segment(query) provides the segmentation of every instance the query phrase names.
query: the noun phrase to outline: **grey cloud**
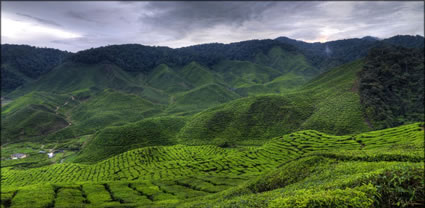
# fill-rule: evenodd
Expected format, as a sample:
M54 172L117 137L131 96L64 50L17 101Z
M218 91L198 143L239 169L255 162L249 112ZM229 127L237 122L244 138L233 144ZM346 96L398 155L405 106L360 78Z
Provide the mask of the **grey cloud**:
M66 14L67 15L73 18L80 20L89 22L93 22L98 23L98 22L89 18L86 14L87 13L73 11L70 11L66 12Z
M15 16L26 17L43 25L59 27L65 31L80 34L80 38L50 40L49 38L27 36L25 40L9 38L5 39L10 43L21 43L65 49L75 51L104 45L130 43L138 43L148 45L157 45L177 47L210 42L222 42L226 43L251 39L268 39L282 36L307 41L332 40L357 37L362 37L368 35L384 38L399 34L423 35L424 26L424 2L339 2L335 1L325 2L316 1L304 2L293 1L271 2L182 2L151 2L147 1L137 2L94 2L2 2L2 22L4 13L10 19L26 20Z
M62 25L58 23L51 20L48 20L44 19L29 15L21 13L15 13L20 16L29 18L38 22L39 23L49 25L60 27L62 27Z
M257 3L259 2L228 2L224 3L210 2L151 2L143 7L149 11L153 11L153 14L149 15L140 15L139 21L144 24L160 26L162 30L172 33L180 38L194 30L213 27L221 24L226 25L230 25L234 27L240 27L244 22L261 17L262 13L269 8L276 4L275 2Z

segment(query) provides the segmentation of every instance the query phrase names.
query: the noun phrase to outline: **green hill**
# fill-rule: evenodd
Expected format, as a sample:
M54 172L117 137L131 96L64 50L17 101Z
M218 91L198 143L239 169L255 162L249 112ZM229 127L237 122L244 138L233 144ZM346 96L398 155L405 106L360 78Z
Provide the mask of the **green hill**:
M94 132L102 128L115 124L121 124L138 121L146 117L149 117L161 112L162 107L154 104L136 95L124 93L108 89L95 95L91 98L83 102L74 108L71 113L71 119L75 121L75 125L81 130L79 131Z
M190 87L182 78L178 76L176 72L175 72L166 65L162 64L158 66L149 74L147 83L151 86L155 88L163 90L166 92L170 92L170 93L174 92L183 91L190 89Z
M281 134L290 132L298 128L302 123L312 113L313 109L310 103L300 100L296 103L291 99L283 96L272 95L268 96L263 96L244 98L233 101L201 112L193 116L190 121L185 126L180 133L179 137L183 143L194 144L220 144L223 142L248 142L251 140L265 140Z
M176 95L170 106L167 108L167 112L171 113L186 112L198 112L201 110L236 99L240 97L239 95L232 91L232 90L217 84L207 84L196 88Z
M189 146L179 145L167 147L148 147L129 151L91 165L64 163L46 167L27 169L2 168L2 203L18 207L26 207L61 206L106 206L147 207L209 207L213 205L221 207L233 206L241 207L311 207L301 205L296 202L330 204L335 203L369 207L375 204L386 206L407 206L420 203L424 200L423 165L423 122L390 129L346 136L334 136L315 131L302 131L278 137L260 147L241 149L221 148L214 146ZM66 199L64 192L72 193ZM35 195L38 200L31 200Z
M109 64L90 65L74 64L76 63L67 62L56 68L45 76L35 82L20 90L14 92L10 95L25 93L31 91L47 91L53 93L72 93L76 95L80 92L92 90L100 90L108 88L123 90L134 90L131 88L140 88L139 91L143 90L140 86L141 84L135 82L132 77L117 67Z
M254 40L228 44L213 43L175 49L132 44L107 46L78 52L59 60L52 54L29 55L28 59L21 57L13 62L19 52L3 55L10 61L2 63L2 80L8 80L1 106L1 208L49 207L255 207L420 207L425 201L424 167L423 78L423 51L389 46L385 44L405 45L416 48L423 39L401 36L382 41L369 37L313 44L282 38L275 40ZM46 62L44 55L51 57Z
M1 44L1 92L6 94L21 86L31 82L37 79L50 71L55 67L61 64L65 59L72 54L68 52L49 48L39 48L26 45Z
M357 78L356 74L362 69L363 61L357 61L331 70L319 76L301 88L288 94L278 95L266 95L243 98L197 113L185 126L179 136L183 142L190 143L213 144L225 142L247 142L251 140L265 140L281 134L303 129L312 129L337 134L357 133L369 130L363 115L359 97L355 88Z
M213 70L218 73L223 77L224 81L234 88L238 88L255 84L263 84L282 74L280 72L272 68L256 64L246 61L223 61L214 66Z
M158 145L166 145L175 144L176 140L175 135L185 123L185 119L177 117L156 117L158 118L146 119L135 123L119 126L106 128L97 133L94 137L77 157L76 162L95 162L118 154L134 148Z
M42 92L33 92L20 97L12 102L2 107L2 119L1 127L2 133L1 138L2 143L15 142L13 143L29 140L39 140L33 137L41 136L45 136L58 130L67 127L69 123L63 113L64 112L57 107L65 103L68 97L64 95L58 95Z
M284 50L280 47L273 47L266 53L260 53L256 55L254 62L260 64L268 66L278 70L283 73L287 73L291 72L308 76L312 76L322 73L311 64L303 55L296 51L290 51Z
M198 87L207 84L209 84L217 82L220 78L212 72L207 68L195 62L191 62L191 63L185 66L180 70L179 71L179 75L194 87Z

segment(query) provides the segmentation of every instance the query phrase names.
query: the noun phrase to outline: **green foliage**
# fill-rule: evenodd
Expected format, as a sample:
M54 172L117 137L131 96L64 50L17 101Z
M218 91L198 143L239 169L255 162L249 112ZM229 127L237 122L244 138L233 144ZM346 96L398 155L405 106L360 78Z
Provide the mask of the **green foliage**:
M311 129L323 131L329 133L343 134L363 132L369 129L364 119L360 102L359 97L353 87L355 87L356 73L361 70L362 64L361 60L331 70L312 80L302 88L283 95L272 95L254 96L238 99L206 110L194 115L178 135L181 141L190 144L214 144L215 139L224 139L232 143L244 140L262 140L288 133L301 129Z
M95 136L80 153L75 161L78 162L95 162L129 150L140 147L159 145L169 145L175 143L175 134L181 129L185 122L184 118L176 117L156 117L158 118L147 119L134 123L126 125L114 127L108 127L99 132Z
M416 82L424 78L410 71L410 67L423 72L423 53L405 49L392 49L382 54L373 50L366 60L349 61L365 56L364 51L378 41L368 36L362 39L337 41L309 46L297 42L299 50L273 40L251 41L229 44L208 44L175 49L134 45L110 46L82 51L35 81L9 65L2 63L2 69L13 86L26 82L30 83L8 94L6 99L12 101L2 106L1 207L412 207L421 205L425 200L423 176L423 122L377 131L366 132L374 128L364 116L377 112L367 102L386 109L393 102L399 107L390 109L384 122L406 123L423 119L423 112L400 111L405 104L409 109L419 108L423 86ZM394 94L374 91L365 97L363 93L365 79L391 89L392 85L399 86ZM50 159L37 151L64 150ZM11 154L27 153L26 159L7 160ZM409 69L409 73L393 73L392 66L398 66L402 69ZM407 44L403 37L392 39L395 44ZM341 63L348 63L330 70L326 69ZM332 51L323 56L323 49ZM377 121L372 118L371 123L375 126Z
M220 80L220 79L217 75L212 72L207 68L195 62L191 62L180 70L179 71L180 76L193 86L198 87L207 84L215 83L215 82Z
M388 170L376 176L373 176L372 180L377 189L380 194L379 201L379 205L387 207L411 207L420 206L421 203L424 203L425 195L425 184L424 180L423 169L412 168L408 167L404 167L394 170Z
M173 103L167 109L167 113L180 112L195 112L230 101L239 98L240 96L234 92L222 86L215 84L207 84L188 91L183 93L177 94Z
M153 70L149 75L148 77L148 81L147 81L150 86L163 90L167 92L173 92L184 91L190 89L188 85L182 78L178 76L176 72L175 72L166 65L165 64L161 64L154 69Z
M55 67L61 64L67 57L71 55L69 52L57 50L58 49L40 48L24 45L19 45L1 44L1 91L7 93L28 82L29 81L36 79L50 71Z
M385 47L387 48L376 48L371 51L365 62L363 69L359 74L360 78L359 85L359 92L363 106L366 115L373 125L375 129L382 129L416 121L420 121L424 119L424 62L424 51L412 49Z
M86 133L93 133L95 131L120 122L134 122L153 115L160 112L160 108L147 100L136 95L119 92L109 89L97 94L83 103L82 103L72 110L72 114L71 119L75 121L76 128L80 131Z
M301 125L302 121L306 119L313 108L304 100L297 100L297 101L281 96L273 96L263 96L244 98L240 99L215 107L194 115L189 123L187 123L180 133L179 137L182 142L191 143L212 143L216 137L226 139L231 142L246 140L257 140L270 138L287 133L296 129Z
M36 137L52 133L68 126L65 116L56 110L56 106L65 101L67 97L60 95L53 95L49 93L35 92L20 97L14 101L8 104L2 108L2 123L1 127L2 131L2 143L16 142L28 140L39 141Z
M13 198L11 203L11 207L15 208L24 208L45 207L52 206L55 196L54 198L55 193L53 187L50 185L37 185L35 186L31 186L25 187L19 190L15 197Z
M275 40L294 46L303 54L312 65L324 71L326 71L334 67L354 61L354 60L363 58L367 56L370 49L384 45L389 45L400 46L410 48L417 48L419 49L424 47L424 37L418 35L414 36L406 35L398 35L393 37L381 40L380 39L368 36L361 38L356 38L332 41L321 43L309 43L292 39L285 37L280 37Z
M71 208L72 207L84 207L84 204L88 202L86 200L83 196L80 189L76 188L61 188L56 190L56 195L55 202L54 206L57 207Z
M316 131L300 131L276 138L260 147L244 148L221 148L214 146L190 146L178 145L167 147L148 147L132 150L91 165L64 163L45 167L22 170L7 168L2 168L2 188L3 198L13 203L22 200L28 200L28 195L39 189L46 195L40 203L68 206L105 207L212 207L315 207L377 207L381 206L410 207L422 203L424 199L423 166L424 159L413 155L423 155L423 135L422 122L395 128L346 136L332 136ZM46 182L55 183L41 190L37 184ZM33 207L44 207L38 204Z
M325 158L321 157L307 157L290 163L279 169L264 175L260 178L248 185L248 189L255 193L268 191L287 186L287 185L295 183L302 180L312 174L318 169L323 168L323 166L327 167L328 165L321 164L328 162Z
M295 193L295 196L291 197L279 198L272 201L268 207L273 208L279 208L277 207L286 208L325 208L329 207L336 208L363 207L373 207L373 205L377 192L375 187L369 184L351 189L351 188L324 191L304 190L300 190Z
M174 49L163 47L152 47L134 44L114 45L81 51L75 54L71 58L72 61L80 63L92 64L105 63L112 63L127 71L135 71L147 74L153 70L157 65L164 64L171 66L182 66L194 61L206 66L210 66L215 64L224 59L237 60L253 60L256 54L267 51L277 46L289 51L294 51L294 47L272 40L252 40L228 44L206 44Z
M53 70L38 80L29 84L29 85L12 93L7 96L19 96L19 95L34 91L43 91L51 93L69 93L76 96L85 91L100 91L107 88L140 94L143 90L142 83L138 83L136 79L115 65L105 64L91 65L66 62Z

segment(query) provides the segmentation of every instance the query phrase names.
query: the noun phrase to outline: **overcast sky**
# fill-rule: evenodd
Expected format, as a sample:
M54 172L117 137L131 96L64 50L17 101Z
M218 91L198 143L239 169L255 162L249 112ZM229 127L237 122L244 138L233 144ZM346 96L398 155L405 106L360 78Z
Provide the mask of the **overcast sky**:
M7 2L1 1L1 43L26 44L43 47L51 47L74 52L80 50L112 44L137 43L148 45L179 47L197 44L215 42L226 43L252 39L272 39L282 36L310 42L324 41L367 36L386 38L399 34L424 35L424 1L410 2L395 1L389 2L372 2L368 1L358 2L210 2L104 2L97 1L87 2Z

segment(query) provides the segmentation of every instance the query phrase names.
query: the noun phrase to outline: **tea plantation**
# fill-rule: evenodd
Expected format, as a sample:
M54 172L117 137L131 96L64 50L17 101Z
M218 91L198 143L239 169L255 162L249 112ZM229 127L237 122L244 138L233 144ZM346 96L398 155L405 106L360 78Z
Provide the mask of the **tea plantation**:
M2 45L1 134L0 152L1 208L147 207L182 207L205 208L216 207L295 208L342 207L346 208L369 207L425 207L424 162L424 75L423 36L397 36L383 40L367 38L332 41L325 43L307 43L283 38L272 40L251 40L228 44L212 43L181 48L153 47L136 44L112 45L71 53L55 50L15 45Z
M178 145L170 146L157 146L134 149L93 164L63 163L31 169L7 167L2 168L1 183L2 207L331 207L372 207L389 206L414 207L423 204L425 199L423 174L424 160L424 123L415 123L394 128L354 135L334 136L312 130L300 131L275 138L261 146L242 146L235 148L223 148L211 145L193 146Z

